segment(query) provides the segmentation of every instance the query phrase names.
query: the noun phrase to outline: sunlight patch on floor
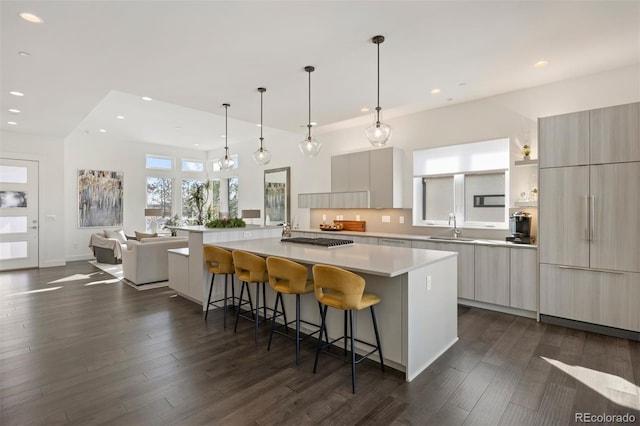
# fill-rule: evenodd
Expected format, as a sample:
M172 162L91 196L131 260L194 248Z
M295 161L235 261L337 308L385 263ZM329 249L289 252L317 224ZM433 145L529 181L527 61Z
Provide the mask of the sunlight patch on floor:
M31 294L35 294L39 293L52 291L57 290L63 288L63 286L56 286L58 287L54 287L39 289L9 294L8 293L7 297L22 295Z
M114 278L113 279L96 281L91 282L84 285L85 286L89 286L105 284L115 284L120 282L120 279Z
M552 365L618 405L637 410L640 410L640 387L621 377L584 367L566 364L560 361L544 357L540 357Z
M48 282L48 284L54 284L58 283L74 281L91 279L95 276L100 274L100 272L93 272L95 273L87 274L76 274L72 275L56 280Z

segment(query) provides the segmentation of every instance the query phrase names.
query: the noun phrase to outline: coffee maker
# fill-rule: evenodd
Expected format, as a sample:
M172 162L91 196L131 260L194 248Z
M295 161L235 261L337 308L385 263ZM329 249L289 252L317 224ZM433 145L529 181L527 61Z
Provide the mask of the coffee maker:
M519 244L530 244L531 242L530 234L531 230L531 215L528 213L517 211L510 216L509 223L510 231L511 235L506 237L506 241L508 241Z

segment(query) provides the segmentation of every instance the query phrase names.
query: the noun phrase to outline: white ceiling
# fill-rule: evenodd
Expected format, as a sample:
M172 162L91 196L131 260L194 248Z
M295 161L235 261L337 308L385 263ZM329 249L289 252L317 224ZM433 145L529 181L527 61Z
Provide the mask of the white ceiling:
M229 145L258 138L260 96L256 88L267 87L264 97L265 144L278 131L306 132L308 79L303 66L312 65L312 121L318 122L319 133L329 125L366 116L359 109L376 107L376 48L370 38L378 33L387 37L381 48L381 104L385 117L462 102L638 63L640 59L640 1L279 1L1 1L1 112L3 130L62 137L76 131L124 140L176 145L187 148L210 149L224 145L224 102L229 102ZM20 11L35 13L45 21L37 25L18 18ZM543 58L550 63L539 70L532 65ZM19 98L7 93L16 90L26 95ZM440 95L430 95L431 88L441 88ZM18 114L8 113L9 107L23 111ZM141 101L141 96L153 97L152 102Z

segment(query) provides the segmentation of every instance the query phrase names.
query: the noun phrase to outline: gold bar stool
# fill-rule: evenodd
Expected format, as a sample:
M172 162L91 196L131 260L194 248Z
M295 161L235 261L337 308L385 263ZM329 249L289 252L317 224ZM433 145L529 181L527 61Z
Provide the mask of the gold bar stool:
M300 296L314 291L314 285L313 281L307 279L308 272L307 267L295 262L283 258L271 256L266 259L266 262L270 287L277 293L271 323L271 329L268 346L268 350L270 350L272 340L274 332L283 335L288 336L288 326L295 322L296 358L296 364L299 364L300 358L300 342L304 339L300 337L300 324L304 323L318 328L318 330L308 335L309 336L316 334L321 330L317 324L313 324L300 318ZM282 294L294 294L296 297L296 320L289 322L287 321L285 309ZM276 326L276 317L283 316L284 320L284 324ZM279 302L281 307L282 311L278 312L278 306ZM322 315L321 305L318 301L318 306ZM280 330L285 327L286 333Z
M234 333L237 332L238 320L241 315L240 306L244 304L249 303L251 308L252 318L255 322L255 341L258 342L258 330L260 319L259 313L260 305L260 284L262 284L263 300L263 310L265 322L267 318L266 295L265 283L269 281L265 259L249 252L238 250L234 250L232 254L235 270L235 274L242 283L240 298L234 329ZM251 298L248 286L249 283L256 284L256 295L255 314L253 311L253 306L251 306ZM242 302L245 287L247 291L249 302L248 302Z
M312 267L316 299L324 306L322 313L321 333L316 352L313 373L316 373L319 355L324 349L332 346L335 342L344 339L344 350L346 356L346 339L350 339L352 380L352 391L355 395L356 383L356 365L377 351L379 355L381 367L384 373L384 364L374 307L380 300L379 296L369 293L364 293L365 281L362 277L349 271L333 266L317 264ZM354 311L368 308L370 309L376 340L376 345L356 339L354 335ZM328 306L344 311L344 335L331 341L330 342L326 328L326 315ZM374 349L357 359L354 346L354 340ZM323 344L322 335L322 329L327 337L327 344ZM347 336L347 312L349 316L349 332Z
M223 322L225 330L226 329L228 305L228 277L231 276L232 299L232 307L235 303L234 270L233 260L231 252L219 247L211 245L204 245L204 254L205 264L208 270L212 275L209 293L206 307L205 320L207 320L210 306L218 306L215 304L224 301L224 319ZM211 301L214 284L215 274L219 275L223 274L225 278L224 289L224 298Z

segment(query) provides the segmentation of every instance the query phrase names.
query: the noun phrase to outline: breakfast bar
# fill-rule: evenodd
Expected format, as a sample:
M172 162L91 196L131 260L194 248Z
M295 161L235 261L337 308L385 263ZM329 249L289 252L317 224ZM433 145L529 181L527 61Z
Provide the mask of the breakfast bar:
M362 275L366 281L366 291L379 295L382 301L376 309L384 359L392 367L405 372L406 381L411 381L457 341L457 253L420 249L354 244L326 247L288 242L279 238L265 238L261 239L217 242L218 246L231 250L243 250L262 256L276 256L289 259L311 267L315 264L325 264L340 267ZM359 339L366 341L375 341L374 332L368 312L356 317L356 333ZM301 316L305 320L320 324L316 299L311 295L302 300ZM341 335L342 316L329 314L327 320L329 335L333 337ZM288 312L295 312L289 301L284 300Z

